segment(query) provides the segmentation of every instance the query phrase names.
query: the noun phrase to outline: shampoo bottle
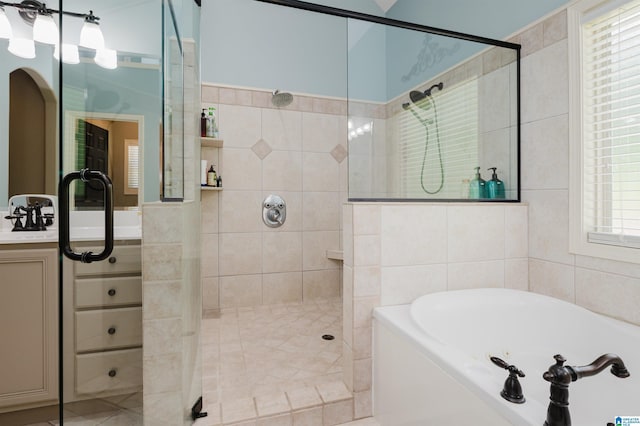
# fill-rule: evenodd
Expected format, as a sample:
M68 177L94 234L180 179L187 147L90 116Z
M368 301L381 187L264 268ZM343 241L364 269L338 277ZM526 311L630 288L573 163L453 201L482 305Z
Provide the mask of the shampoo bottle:
M215 108L213 107L209 107L208 112L208 114L206 126L206 136L209 137L215 138L218 136L216 120L215 119Z
M213 165L211 165L207 174L207 186L216 187L217 185L217 176L215 171L213 167Z
M200 122L201 137L206 137L207 135L206 131L207 129L207 119L204 107L202 110Z
M494 199L505 199L505 192L504 183L500 180L499 180L496 172L497 168L493 167L487 170L492 170L492 179L486 182L486 193L487 198Z
M486 198L486 193L485 189L486 183L481 177L480 172L480 166L475 168L476 171L474 179L471 180L469 186L469 199L477 199Z

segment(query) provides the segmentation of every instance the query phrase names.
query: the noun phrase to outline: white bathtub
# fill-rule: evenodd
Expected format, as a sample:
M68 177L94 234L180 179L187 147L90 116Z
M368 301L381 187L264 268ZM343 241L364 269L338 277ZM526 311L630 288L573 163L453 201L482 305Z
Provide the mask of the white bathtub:
M373 377L374 415L382 426L420 426L452 424L489 425L543 425L549 400L549 384L541 376L554 362L553 355L560 353L567 359L566 366L579 366L589 364L602 354L614 353L620 356L631 374L630 378L620 379L611 374L608 368L595 376L580 379L569 386L569 407L573 426L604 426L618 416L640 416L640 327L614 320L562 301L533 293L502 289L479 289L437 293L421 297L409 305L376 308L374 312ZM511 403L499 396L508 373L490 362L489 356L497 356L523 370L527 377L520 379L526 401L523 405Z

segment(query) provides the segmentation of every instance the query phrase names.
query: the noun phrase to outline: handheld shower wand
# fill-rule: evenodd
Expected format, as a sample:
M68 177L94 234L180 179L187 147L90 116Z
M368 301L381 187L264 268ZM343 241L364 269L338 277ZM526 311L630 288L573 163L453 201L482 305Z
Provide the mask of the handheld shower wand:
M410 111L415 118L422 124L425 129L425 146L421 170L420 183L424 192L431 195L439 193L442 189L444 185L444 170L441 147L438 122L437 109L435 101L432 97L432 91L437 88L440 92L443 88L443 83L441 82L432 86L423 92L412 90L409 95L411 102L402 104L403 109ZM430 191L425 187L424 180L424 174L429 144L429 133L428 124L432 124L434 120L428 120L420 117L411 103L421 108L422 110L427 111L433 108L435 121L439 163L440 167L440 183L438 188L434 191Z

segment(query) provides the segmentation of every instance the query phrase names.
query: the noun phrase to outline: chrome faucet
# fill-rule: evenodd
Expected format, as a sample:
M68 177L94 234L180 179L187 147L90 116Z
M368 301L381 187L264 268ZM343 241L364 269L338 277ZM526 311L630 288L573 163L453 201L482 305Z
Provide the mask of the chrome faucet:
M558 354L554 356L556 364L552 365L543 375L543 379L551 383L550 390L550 403L547 412L547 418L543 426L571 426L571 422L568 399L569 395L568 388L570 383L584 377L592 376L599 373L609 366L611 366L611 373L617 377L622 378L630 377L630 375L621 358L614 354L605 354L599 357L590 364L585 366L572 367L563 365L566 360L562 355Z

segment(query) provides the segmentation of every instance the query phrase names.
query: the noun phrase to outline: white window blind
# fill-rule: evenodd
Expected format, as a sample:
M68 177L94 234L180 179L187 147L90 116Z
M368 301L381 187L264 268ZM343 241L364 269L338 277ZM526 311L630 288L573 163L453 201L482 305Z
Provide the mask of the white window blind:
M582 29L582 94L583 176L582 180L583 196L583 223L589 242L638 247L640 242L640 1L635 0L609 10L594 18L592 13L583 16Z
M454 199L461 198L463 187L463 179L473 178L473 169L478 161L478 79L471 79L447 88L441 92L434 93L436 109L432 107L426 111L414 106L416 112L426 123L429 139L424 171L423 182L426 190L433 191L438 189L441 179L440 164L438 150L438 134L440 139L445 180L442 190L437 194L429 195L422 189L421 178L427 133L423 124L409 111L403 111L399 118L400 142L400 165L402 190L406 198L433 198ZM437 108L437 128L435 112Z
M125 171L125 179L126 185L124 191L125 194L137 194L139 186L139 150L138 141L136 140L125 139L125 162L126 166Z

